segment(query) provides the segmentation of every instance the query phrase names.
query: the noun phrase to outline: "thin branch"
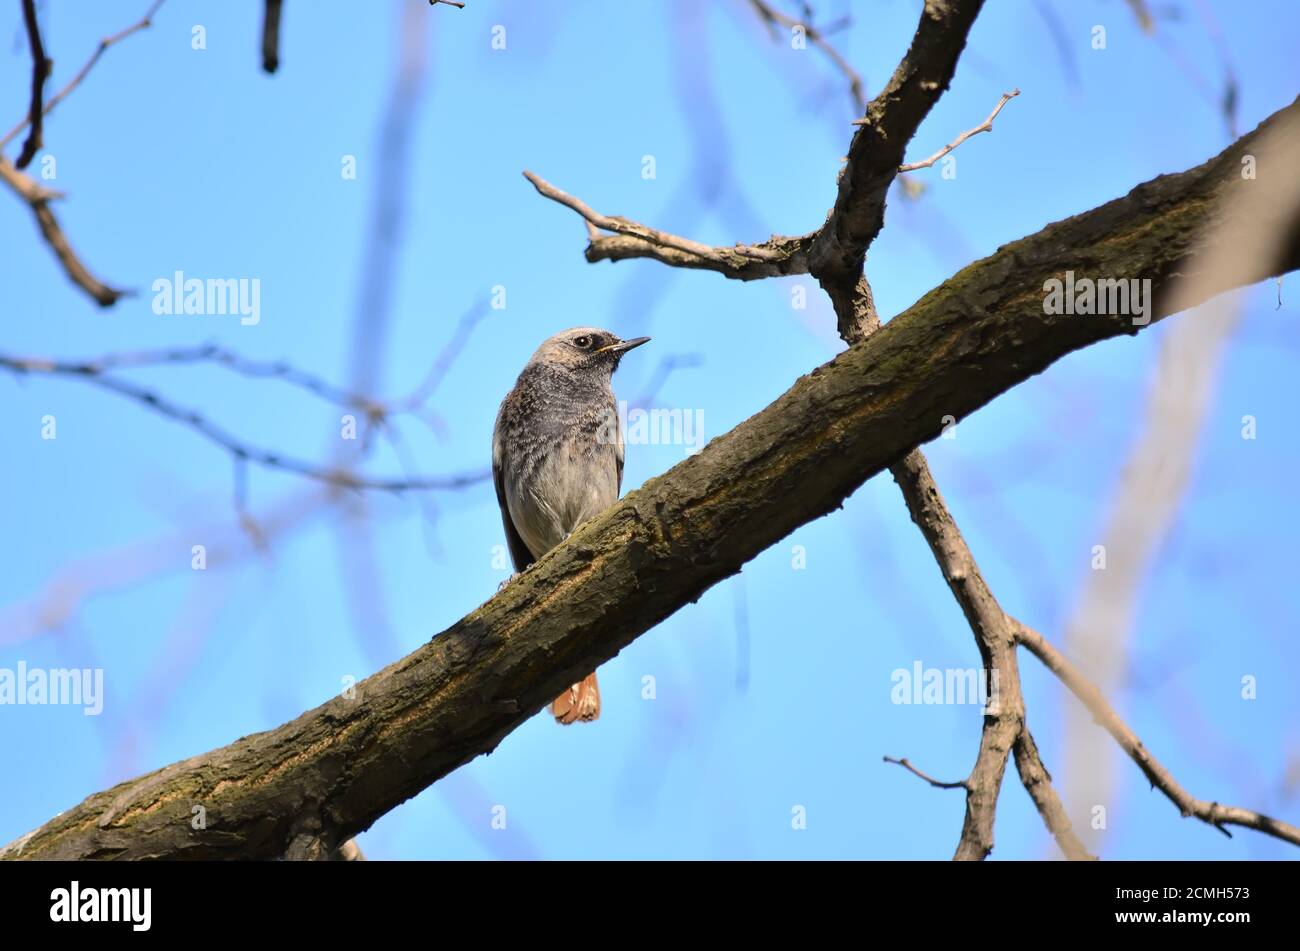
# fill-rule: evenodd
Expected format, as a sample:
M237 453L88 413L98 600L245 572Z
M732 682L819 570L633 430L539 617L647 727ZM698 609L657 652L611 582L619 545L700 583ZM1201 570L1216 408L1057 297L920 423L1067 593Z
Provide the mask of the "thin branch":
M925 781L933 787L943 789L968 788L968 780L963 780L952 782L946 782L935 779L913 766L907 758L896 758L888 756L881 757L884 762L898 765Z
M592 225L603 230L625 235L708 259L715 259L721 263L724 256L736 255L758 261L775 261L781 258L781 253L765 246L750 246L738 244L732 248L723 249L711 247L689 239L653 229L621 217L605 216L595 211L579 199L560 190L526 169L524 176L543 196L571 208Z
M452 6L462 10L465 6L465 3L458 0L429 0L430 5L442 4Z
M846 16L831 26L818 31L810 24L806 24L776 10L764 0L750 0L751 4L759 14L774 41L782 39L776 26L785 26L788 30L801 25L806 34L827 56L848 81L851 100L856 114L861 114L867 109L867 101L862 77L839 51L827 38L831 32L849 24L851 19ZM916 198L923 192L924 186L907 175L900 174L899 179L905 197Z
M1160 790L1178 808L1184 817L1193 817L1213 826L1230 838L1228 824L1247 827L1300 846L1300 828L1251 810L1199 799L1192 796L1148 750L1137 735L1126 725L1095 685L1037 631L1017 622L1017 642L1022 644L1048 668L1089 710L1098 724L1104 728L1145 774L1153 787Z
M456 490L477 484L489 478L489 470L473 471L444 476L395 479L364 477L344 469L330 468L288 457L250 445L217 426L197 411L181 406L138 384L105 375L86 364L0 355L0 368L22 375L36 372L78 379L133 400L158 414L187 426L228 452L237 460L246 460L268 468L295 473L339 488L399 492L411 490Z
M135 33L150 27L154 16L166 0L153 0L144 16L139 20L117 33L102 39L94 52L69 83L43 104L42 116L47 116L73 91L79 86L107 50ZM1 151L30 124L32 117L28 114L0 140Z
M199 346L113 353L85 361L64 361L70 372L95 375L117 370L168 365L183 365L199 363L211 363L248 377L277 379L345 408L352 409L368 417L383 417L391 412L386 404L344 390L315 375L282 361L265 361L248 358L215 344L205 344ZM28 360L33 366L46 365L52 361Z
M1042 761L1035 742L1027 726L1023 726L1016 740L1014 748L1015 759L1022 784L1029 794L1046 825L1067 858L1073 861L1084 861L1096 859L1074 832L1064 806L1051 783L1051 777Z
M34 0L22 0L23 14L32 60L31 99L29 115L30 132L15 163L16 169L25 169L43 146L43 89L53 66L45 52L41 36Z
M102 307L111 306L127 292L106 285L90 272L73 249L50 205L51 201L62 197L60 193L45 188L25 173L16 169L4 156L0 154L0 179L29 205L43 239L49 245L69 279L87 293Z
M789 30L799 27L803 29L807 38L823 51L830 60L849 82L849 92L856 110L860 112L866 108L866 99L862 78L842 54L828 41L824 32L820 31L811 24L793 18L776 9L764 0L750 0L751 4L768 27L774 39L779 38L774 26L779 25Z
M73 250L48 202L61 195L39 185L0 154L0 179L30 206L44 241L49 245L68 277L103 307L111 306L127 292L106 285L92 274ZM41 121L82 82L106 50L131 35L150 26L154 15L165 0L154 0L143 18L120 32L102 40L96 50L69 83L41 106L24 117L0 142L0 152L30 125L36 130ZM29 135L28 145L34 140Z
M738 244L733 247L712 247L683 237L660 231L624 218L607 216L597 212L581 200L559 189L530 171L524 171L524 176L541 195L573 210L587 222L591 241L587 251L587 260L619 260L634 257L652 257L670 265L716 271L732 278L744 280L803 273L807 270L805 252L813 236L793 237L775 236L757 245ZM595 229L616 233L616 238L600 236Z
M995 118L1009 100L1021 94L1018 88L1003 94L998 103L985 121L978 126L960 134L957 138L923 161L900 165L898 169L899 173L908 172L930 167L935 163L954 150L968 139L982 132L991 132Z
M279 61L280 28L282 9L282 0L265 0L262 36L262 64L264 71L270 74L274 74L278 68Z

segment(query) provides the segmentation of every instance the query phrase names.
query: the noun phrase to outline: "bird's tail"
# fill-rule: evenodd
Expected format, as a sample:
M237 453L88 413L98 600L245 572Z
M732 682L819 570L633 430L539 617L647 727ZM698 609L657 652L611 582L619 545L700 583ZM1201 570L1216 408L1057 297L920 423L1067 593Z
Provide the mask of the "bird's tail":
M594 672L579 682L574 684L552 702L551 711L557 722L566 725L581 721L587 722L596 720L600 713L600 697L596 674Z

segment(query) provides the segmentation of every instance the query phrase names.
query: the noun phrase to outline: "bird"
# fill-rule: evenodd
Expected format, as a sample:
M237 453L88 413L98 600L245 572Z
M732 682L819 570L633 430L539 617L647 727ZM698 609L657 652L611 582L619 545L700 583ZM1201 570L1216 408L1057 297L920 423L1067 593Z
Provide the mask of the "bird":
M591 327L576 327L555 334L541 343L500 405L493 430L492 473L514 571L520 572L568 537L581 524L618 500L624 464L624 442L611 378L625 353L650 341L647 336L623 340L609 331ZM600 713L600 696L595 671L557 697L550 705L552 716L562 725L596 720Z

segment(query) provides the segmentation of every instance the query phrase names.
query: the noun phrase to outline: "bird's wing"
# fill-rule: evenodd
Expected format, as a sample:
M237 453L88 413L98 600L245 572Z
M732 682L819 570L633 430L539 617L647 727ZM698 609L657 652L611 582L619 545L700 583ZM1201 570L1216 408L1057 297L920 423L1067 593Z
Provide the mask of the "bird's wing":
M522 572L535 560L514 525L510 515L505 491L501 449L499 435L494 432L493 447L493 479L506 536L507 543L516 572Z

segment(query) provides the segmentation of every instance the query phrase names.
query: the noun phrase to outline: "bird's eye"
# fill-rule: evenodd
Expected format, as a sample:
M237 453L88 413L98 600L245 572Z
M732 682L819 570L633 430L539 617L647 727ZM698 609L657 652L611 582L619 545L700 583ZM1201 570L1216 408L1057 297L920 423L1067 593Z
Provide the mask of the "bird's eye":
M591 337L587 335L581 335L573 339L574 345L582 349L588 348L591 344Z

